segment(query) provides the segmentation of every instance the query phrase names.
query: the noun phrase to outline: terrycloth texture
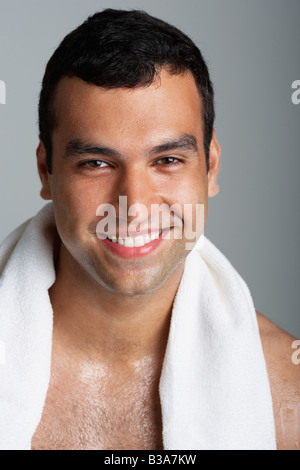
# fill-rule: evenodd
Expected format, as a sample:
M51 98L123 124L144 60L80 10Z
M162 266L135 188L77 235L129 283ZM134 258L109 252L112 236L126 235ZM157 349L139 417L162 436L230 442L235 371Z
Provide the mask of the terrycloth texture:
M31 446L31 439L40 420L50 377L51 354L52 344L52 320L53 316L48 291L55 280L55 273L53 261L53 227L53 219L51 207L47 206L38 216L24 224L7 238L0 248L0 340L4 341L6 349L6 364L0 367L0 450L29 450Z
M203 235L193 251L188 255L182 280L175 299L168 342L160 384L164 448L170 450L193 449L276 449L275 430L270 389L253 303L247 286L222 253ZM52 205L48 203L38 215L11 234L0 247L0 339L6 344L6 363L0 367L0 450L30 450L32 437L40 420L50 378L53 315L48 292L55 279L53 256L57 235L54 224Z
M256 314L251 295L246 284L227 259L204 235L187 258L183 277L175 299L171 325L160 385L160 392L163 414L164 449L241 450L276 450L275 427L270 386L257 323Z

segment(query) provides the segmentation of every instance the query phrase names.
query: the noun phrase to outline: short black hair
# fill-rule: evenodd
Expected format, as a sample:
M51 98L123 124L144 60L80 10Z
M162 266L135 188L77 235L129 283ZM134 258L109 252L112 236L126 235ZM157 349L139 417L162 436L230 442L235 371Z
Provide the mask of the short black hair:
M159 74L162 68L167 68L170 74L182 74L188 71L192 73L202 99L202 110L204 130L204 146L207 170L209 169L209 148L212 137L214 118L214 93L207 66L199 49L189 37L175 27L142 11L136 10L131 11L107 9L89 17L86 21L65 37L48 62L43 79L39 102L39 127L40 137L46 149L48 173L52 173L52 145L51 141L52 133L56 126L56 118L53 106L54 96L57 85L62 77L77 77L87 82L107 89L120 88L132 88L151 85Z

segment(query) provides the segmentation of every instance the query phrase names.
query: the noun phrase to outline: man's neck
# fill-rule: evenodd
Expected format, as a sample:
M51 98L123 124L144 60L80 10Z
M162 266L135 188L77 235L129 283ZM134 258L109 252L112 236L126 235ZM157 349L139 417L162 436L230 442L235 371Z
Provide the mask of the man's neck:
M65 249L61 249L58 262L56 282L49 291L54 313L54 327L55 337L67 347L74 351L74 354L86 354L91 359L112 364L121 362L131 364L146 357L162 363L168 337L173 303L183 272L184 264L180 265L160 288L150 294L130 296L113 292L86 274L82 274L82 270L70 256Z

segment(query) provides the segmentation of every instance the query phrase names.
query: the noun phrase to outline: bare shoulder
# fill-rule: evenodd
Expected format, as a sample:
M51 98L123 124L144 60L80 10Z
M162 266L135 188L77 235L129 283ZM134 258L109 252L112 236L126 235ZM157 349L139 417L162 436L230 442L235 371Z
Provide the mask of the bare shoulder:
M276 428L277 442L278 449L283 450L300 450L300 366L299 361L293 361L293 357L300 357L300 353L296 356L297 351L294 349L296 338L283 330L261 314L256 312L262 344L268 371L271 388Z

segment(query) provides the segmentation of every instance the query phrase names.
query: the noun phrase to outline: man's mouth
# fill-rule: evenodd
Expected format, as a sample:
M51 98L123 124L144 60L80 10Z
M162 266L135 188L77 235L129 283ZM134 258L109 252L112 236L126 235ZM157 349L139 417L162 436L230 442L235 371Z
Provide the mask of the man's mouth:
M150 243L154 240L159 238L163 231L162 229L161 231L157 231L150 234L142 235L138 235L134 237L129 236L124 238L122 237L115 237L117 236L107 237L112 243L120 244L119 245L127 247L141 247L146 245Z
M118 256L122 258L137 258L142 257L148 255L157 249L163 240L165 234L166 234L172 229L168 228L166 229L158 230L151 233L146 233L142 235L138 235L134 237L129 236L124 238L125 237L121 237L111 236L101 237L102 243L113 253Z

